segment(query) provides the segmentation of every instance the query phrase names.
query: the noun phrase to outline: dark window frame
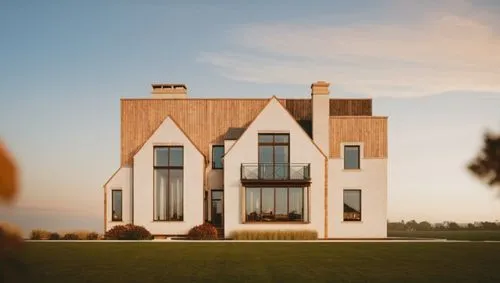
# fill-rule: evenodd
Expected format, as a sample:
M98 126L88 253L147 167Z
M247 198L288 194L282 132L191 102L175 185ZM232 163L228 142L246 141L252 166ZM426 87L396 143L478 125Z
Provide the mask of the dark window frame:
M344 189L343 192L343 203L345 206L345 192L352 192L354 191L359 192L359 219L346 219L345 216L345 211L343 208L343 221L346 222L361 222L362 220L362 190L360 189Z
M114 222L122 222L123 220L123 193L122 189L112 189L111 192L111 221ZM120 217L115 219L113 216L114 207L115 199L115 192L119 192L121 196L120 199L120 208L121 214L120 212Z
M218 169L224 169L223 159L224 153L224 145L212 145L212 169L220 170ZM217 148L222 148L223 152L222 156L221 157L221 167L216 167L216 165L214 161L214 150Z
M276 179L276 164L287 164L286 176L285 180L289 178L290 172L289 166L290 166L290 133L258 133L258 173L259 179L262 179L261 172L261 166L265 166L270 164L273 165L273 175L272 180ZM261 162L260 157L260 146L272 146L273 151L272 154L272 162L269 163ZM276 146L287 146L287 162L283 163L276 163L275 156ZM260 137L263 136L273 136L272 142L261 142ZM287 142L276 142L276 136L287 136Z
M344 170L359 170L361 166L361 146L359 145L344 145L343 148L343 158L344 162L343 167ZM358 164L357 168L347 168L346 165L346 148L357 148L358 155L357 158L357 164Z
M182 216L180 219L170 218L169 215L169 208L170 174L171 176L170 170L182 170L183 181L182 190L182 197L181 202L184 203L184 146L180 145L173 145L163 146L159 145L157 146L153 146L153 208L153 222L180 222L184 221L184 204L182 207ZM166 211L165 215L165 219L159 219L159 214L155 220L156 208L156 173L158 169L163 170L167 170L167 184L166 201L165 209ZM170 160L171 148L178 148L182 149L182 166L170 166ZM156 148L168 148L168 165L156 165Z
M306 220L306 213L308 213L309 207L308 203L306 212L306 201L305 197L309 195L308 194L309 187L249 187L245 187L245 223L284 223L288 224L290 223L305 224L309 223L309 220ZM287 192L287 196L286 200L287 206L287 215L290 215L290 188L300 188L301 190L302 205L301 218L300 220L292 220L268 221L264 221L262 215L263 215L262 210L263 196L263 189L273 189L273 206L272 215L276 218L276 193L277 189L282 189L285 188ZM247 194L247 189L259 189L259 200L260 214L258 214L259 220L249 220L249 215L247 212L247 208L246 204L247 200L246 198Z

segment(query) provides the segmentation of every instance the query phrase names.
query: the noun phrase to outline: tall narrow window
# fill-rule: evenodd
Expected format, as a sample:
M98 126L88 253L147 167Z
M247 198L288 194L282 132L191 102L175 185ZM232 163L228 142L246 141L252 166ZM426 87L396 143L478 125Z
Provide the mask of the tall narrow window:
M261 179L283 180L289 178L289 149L290 143L289 138L289 134L259 134L258 143L259 141L259 174Z
M112 190L112 221L122 221L122 190Z
M344 146L344 169L360 169L360 146L358 145L348 145Z
M154 148L154 220L159 221L183 221L183 147L179 146L160 146Z
M361 221L361 190L344 190L343 199L344 197L344 213L343 217L344 221Z
M215 169L222 169L223 167L222 156L223 158L224 152L224 146L222 145L213 145L212 148L212 168Z

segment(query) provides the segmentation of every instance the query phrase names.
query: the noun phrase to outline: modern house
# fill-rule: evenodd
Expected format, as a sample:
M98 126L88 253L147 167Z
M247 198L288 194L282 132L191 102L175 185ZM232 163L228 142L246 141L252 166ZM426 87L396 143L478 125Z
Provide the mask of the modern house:
M234 230L315 230L320 238L383 238L387 236L387 117L372 116L372 100L330 98L328 83L320 81L312 84L310 97L298 99L272 97L268 99L233 99L189 98L184 84L153 84L151 98L121 99L121 166L104 185L104 227L107 231L116 225L131 223L143 226L156 236L186 235L193 226L210 221L228 238Z

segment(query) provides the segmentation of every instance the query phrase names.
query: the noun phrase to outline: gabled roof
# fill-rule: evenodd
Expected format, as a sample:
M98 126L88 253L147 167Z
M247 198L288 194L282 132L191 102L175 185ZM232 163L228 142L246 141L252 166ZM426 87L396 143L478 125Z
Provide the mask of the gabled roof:
M108 184L115 176L122 168L131 168L127 166L123 166L121 167L120 167L109 177L105 183L104 182L103 188L105 188Z
M285 111L290 117L293 121L297 123L297 121L283 105L281 104L276 96L272 96L268 101L268 102L265 107L261 109L261 110L255 119L250 123L249 127L257 120L258 116L260 116L273 101L274 101L278 102L278 106L279 104L284 112ZM302 127L300 127L309 138L311 142L321 154L325 158L327 158L326 154L323 152L310 136ZM227 156L236 145L238 143L239 139L234 143L232 144L230 148L226 150L224 156ZM247 127L240 137L244 134L248 127ZM301 126L299 123L297 125Z
M223 142L229 128L246 128L264 107L270 99L198 99L194 98L182 99L149 99L121 99L121 166L130 165L134 154L158 127L167 116L171 116L193 143L202 153L206 158L209 154L210 144L219 144ZM312 115L311 99L277 99L310 136L311 134L311 119ZM330 114L357 115L371 115L371 99L330 99ZM235 137L232 131L231 138Z
M172 122L176 128L177 127L182 133L191 143L196 148L199 153L205 157L202 152L191 139L186 133L173 118L169 115L162 122L153 132L144 142L133 155L134 156L143 148L145 143L146 144L151 138L162 126L163 125L169 121L173 121Z

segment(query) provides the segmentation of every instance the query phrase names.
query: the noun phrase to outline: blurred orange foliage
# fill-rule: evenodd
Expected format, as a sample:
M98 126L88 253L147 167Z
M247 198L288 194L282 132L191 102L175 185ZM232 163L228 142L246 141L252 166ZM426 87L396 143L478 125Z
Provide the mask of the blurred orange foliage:
M10 155L7 149L0 140L0 199L7 201L12 201L15 197L19 189L18 186L18 174L16 166L14 162L14 158Z

